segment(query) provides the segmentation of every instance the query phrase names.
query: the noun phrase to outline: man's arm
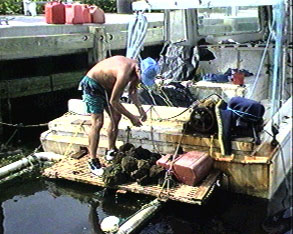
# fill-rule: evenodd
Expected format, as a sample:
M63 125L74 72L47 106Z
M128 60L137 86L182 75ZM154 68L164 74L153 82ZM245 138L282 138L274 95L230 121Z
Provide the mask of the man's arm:
M141 120L146 122L147 116L142 106L140 101L139 100L137 93L137 87L139 83L139 79L138 78L136 79L130 83L129 90L129 96L130 98L137 108L139 112Z
M136 126L140 126L142 125L138 117L135 116L128 111L120 102L120 98L127 84L130 82L131 78L129 71L128 72L124 72L120 73L117 74L116 81L113 88L110 100L110 103L114 109L115 109L122 114L129 118L133 125Z

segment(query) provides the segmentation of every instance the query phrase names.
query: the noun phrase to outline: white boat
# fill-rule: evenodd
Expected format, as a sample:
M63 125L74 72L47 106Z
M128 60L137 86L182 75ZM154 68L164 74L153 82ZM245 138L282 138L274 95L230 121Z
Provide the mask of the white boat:
M207 1L168 0L160 1L150 0L132 3L135 10L165 10L165 40L169 42L194 47L200 39L204 38L210 43L204 47L212 51L217 59L210 61L199 61L199 68L207 73L223 73L229 68L246 69L255 75L244 79L244 86L228 83L223 84L199 81L189 88L198 100L213 93L220 95L227 101L236 96L241 96L262 103L266 110L264 117L265 126L260 134L261 143L257 144L253 138L237 138L232 141L232 155L225 155L221 154L221 146L217 137L197 135L186 135L180 140L184 124L190 119L191 111L181 107L153 106L143 106L148 110L148 121L140 128L132 127L130 122L124 117L120 123L119 130L118 143L122 144L129 141L135 145L165 154L174 152L179 142L185 151L197 150L209 152L214 161L214 167L223 173L221 184L231 191L268 199L272 197L292 167L292 44L290 40L292 21L292 5L289 9L288 2L279 0L217 1ZM50 122L48 131L42 133L41 140L44 150L66 155L70 155L80 151L80 148L88 145L89 117L85 112L84 103L80 100L69 100L68 113ZM106 130L103 129L98 154L103 155L105 148ZM131 111L136 112L133 104L125 104ZM219 44L220 41L232 42ZM110 119L106 118L105 127Z

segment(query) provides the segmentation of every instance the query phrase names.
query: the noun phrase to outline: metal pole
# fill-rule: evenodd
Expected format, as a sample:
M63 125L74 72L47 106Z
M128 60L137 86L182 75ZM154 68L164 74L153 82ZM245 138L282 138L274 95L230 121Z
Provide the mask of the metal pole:
M272 105L271 114L271 118L276 113L280 106L280 96L281 98L280 89L280 81L282 77L282 58L281 54L282 50L283 35L284 17L284 11L285 9L283 0L279 0L278 4L273 6L273 16L275 19L275 33L275 40L274 61L273 75L272 94L272 99L271 101Z
M286 0L284 9L285 11L284 30L284 35L285 35L284 39L282 63L282 78L281 91L280 96L281 94L281 105L287 100L288 96L287 97L285 90L286 92L287 72L287 57L289 41L290 39L288 34L289 20L290 16L289 11L290 13L288 1L287 2Z

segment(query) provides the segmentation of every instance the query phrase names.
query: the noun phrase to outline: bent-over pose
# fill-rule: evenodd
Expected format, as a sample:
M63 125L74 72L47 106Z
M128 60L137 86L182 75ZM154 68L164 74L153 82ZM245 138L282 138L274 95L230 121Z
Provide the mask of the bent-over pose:
M89 165L92 173L99 176L104 173L99 160L96 156L96 152L99 144L100 131L103 125L104 119L103 111L106 110L111 119L108 129L108 150L106 154L106 159L110 160L113 159L112 154L116 149L115 145L118 132L118 125L121 118L121 114L125 115L131 121L133 125L138 127L142 126L141 121L145 121L147 117L145 112L140 103L137 94L137 86L140 81L140 76L138 62L123 56L114 56L98 62L86 75L80 82L80 87L83 91L83 100L86 104L87 108L87 112L91 114L91 128L89 134L89 152L91 159ZM138 109L140 116L136 116L129 112L120 102L120 98L124 91L124 90L128 84L129 97Z

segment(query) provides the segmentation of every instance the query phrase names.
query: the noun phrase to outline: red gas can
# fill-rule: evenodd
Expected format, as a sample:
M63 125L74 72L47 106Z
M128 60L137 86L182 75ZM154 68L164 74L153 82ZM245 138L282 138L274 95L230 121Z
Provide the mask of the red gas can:
M65 13L66 23L69 24L81 24L83 23L83 19L82 8L81 4L66 4L65 7Z
M65 24L65 6L63 3L59 2L48 2L45 6L45 13L46 23L51 24Z
M179 181L183 183L191 186L195 186L199 182L206 176L207 176L213 165L213 161L211 157L207 153L198 151L192 151L184 154L178 155L173 164L172 170L173 170L175 176ZM172 158L172 155L168 154L157 161L157 165L163 166L164 168L169 169Z
M90 12L92 20L92 23L104 24L105 22L105 15L103 10L96 6L90 6Z
M235 72L233 75L233 76L232 80L233 84L238 85L243 85L244 83L244 74L240 72Z
M92 21L91 17L90 10L89 6L86 4L81 4L82 8L83 22L86 23L91 23Z

